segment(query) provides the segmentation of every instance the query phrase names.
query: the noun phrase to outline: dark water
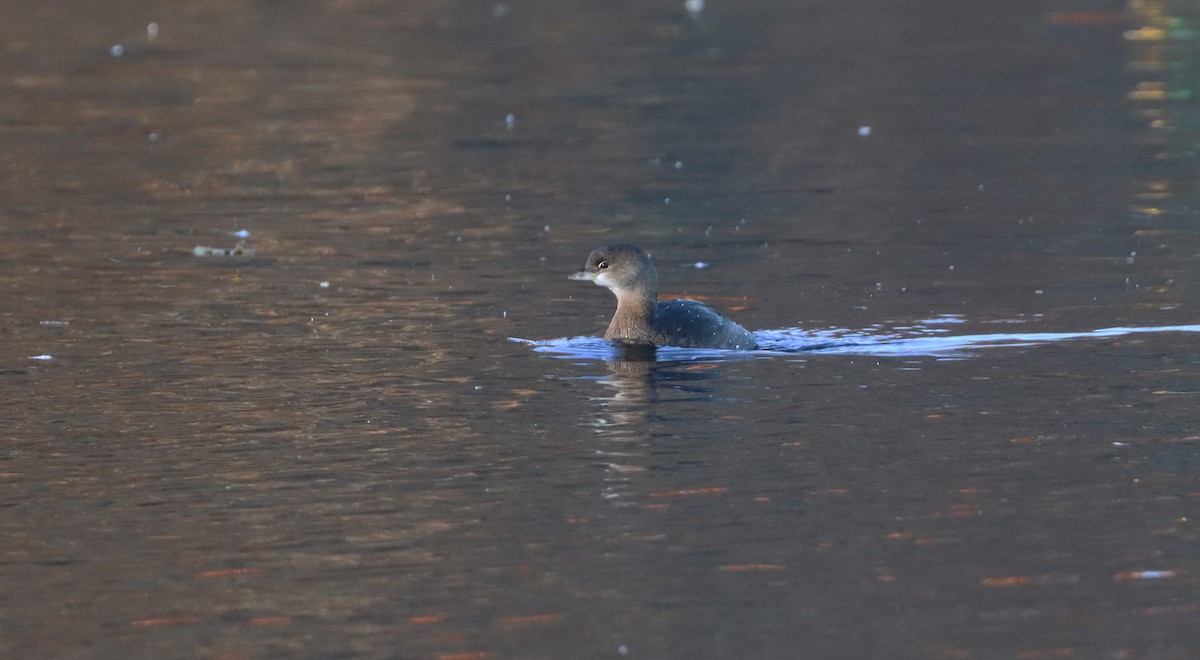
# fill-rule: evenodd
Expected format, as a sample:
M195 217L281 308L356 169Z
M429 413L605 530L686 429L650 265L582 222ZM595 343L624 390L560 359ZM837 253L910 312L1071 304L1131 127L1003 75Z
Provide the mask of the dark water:
M0 25L0 385L4 393L0 455L0 657L792 658L1200 658L1200 406L1197 66L1197 11L1184 2L716 2L690 14L681 2L221 2L92 4L11 2ZM621 239L654 251L666 295L699 297L777 342L747 357L661 351L657 363L624 359L596 341L555 339L599 334L613 305L607 292L565 280L593 245Z

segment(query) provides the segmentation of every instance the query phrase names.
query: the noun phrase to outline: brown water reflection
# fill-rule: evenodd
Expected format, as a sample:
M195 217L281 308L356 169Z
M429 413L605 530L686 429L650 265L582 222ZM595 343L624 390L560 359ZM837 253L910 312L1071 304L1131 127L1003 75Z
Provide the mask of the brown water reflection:
M651 248L671 294L703 296L753 328L870 328L958 314L954 333L1043 332L1196 324L1196 185L1192 89L1194 12L1173 3L1072 1L1063 6L913 3L714 3L693 15L682 4L366 2L15 3L0 26L0 256L3 407L0 647L2 657L939 657L1194 657L1196 636L1196 335L1143 334L982 353L963 359L808 354L739 361L620 362L551 358L509 340L599 333L612 306L606 291L581 292L564 278L590 246L615 237ZM196 246L229 249L244 243L254 258L195 257Z

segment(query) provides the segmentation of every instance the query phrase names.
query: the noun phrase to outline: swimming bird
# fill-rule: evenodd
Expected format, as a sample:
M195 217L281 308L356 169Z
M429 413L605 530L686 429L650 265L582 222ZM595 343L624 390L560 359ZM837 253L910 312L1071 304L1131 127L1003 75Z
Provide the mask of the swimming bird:
M605 339L620 343L716 349L753 350L759 348L754 335L738 324L725 318L709 307L695 300L683 299L657 302L658 274L648 254L633 245L619 244L597 247L590 253L582 269L569 276L573 280L587 280L611 290L617 296L617 308L604 335Z

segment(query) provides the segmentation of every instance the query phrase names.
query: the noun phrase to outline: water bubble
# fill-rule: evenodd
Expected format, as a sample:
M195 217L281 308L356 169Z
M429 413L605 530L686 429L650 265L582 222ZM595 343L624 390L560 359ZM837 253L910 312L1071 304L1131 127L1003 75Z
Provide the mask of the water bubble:
M151 132L148 136L149 141L153 142L157 142L160 138L160 134L157 132Z
M685 0L685 7L687 11L693 14L703 12L705 5L705 0Z
M510 113L505 116L505 123L506 129L512 131L515 127L515 115L512 113Z
M158 37L159 31L159 25L155 22L150 22L147 26L147 37L148 41L154 41Z
M328 281L323 281L319 283L319 287L322 288L330 288L330 282Z
M709 264L705 263L707 262L698 261L693 264L693 267L697 269L703 269L707 268Z
M247 238L251 235L249 231L245 229L241 229L231 233L233 236L241 238Z
M119 58L123 56L125 51L123 45L119 44L114 44L116 45L111 46L109 50L110 55L115 58Z
M870 136L872 132L872 128L869 126L860 126L857 131L858 135L861 137L866 137Z

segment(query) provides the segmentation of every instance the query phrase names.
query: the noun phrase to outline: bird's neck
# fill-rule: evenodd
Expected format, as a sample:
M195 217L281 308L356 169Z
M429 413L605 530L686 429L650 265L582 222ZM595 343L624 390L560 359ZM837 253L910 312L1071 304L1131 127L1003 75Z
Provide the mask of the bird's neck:
M605 334L607 339L653 342L653 332L657 303L655 291L625 291L617 292L618 303L616 311Z

